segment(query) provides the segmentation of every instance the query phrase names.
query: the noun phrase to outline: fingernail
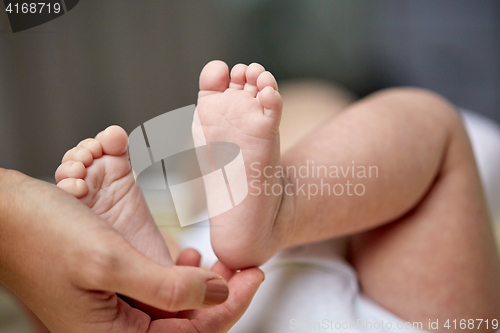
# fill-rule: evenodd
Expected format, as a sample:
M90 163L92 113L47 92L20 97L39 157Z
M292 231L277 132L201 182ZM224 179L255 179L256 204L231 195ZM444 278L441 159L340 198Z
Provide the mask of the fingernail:
M206 289L205 293L204 304L209 305L217 305L225 302L229 295L229 290L226 282L221 278L216 278L206 281Z

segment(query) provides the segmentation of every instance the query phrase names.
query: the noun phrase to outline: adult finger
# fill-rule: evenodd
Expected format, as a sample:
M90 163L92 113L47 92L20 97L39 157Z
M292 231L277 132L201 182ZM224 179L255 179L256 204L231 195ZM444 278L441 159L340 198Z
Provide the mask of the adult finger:
M223 277L226 281L230 281L230 280L236 273L237 272L228 268L223 264L219 261L218 261L212 266L211 271L212 271L218 274Z
M201 309L223 303L227 299L229 292L226 281L218 274L198 267L178 266L165 267L157 264L134 249L131 245L120 238L106 243L113 245L101 250L96 249L92 255L87 257L86 270L83 274L84 278L80 283L81 287L93 290L102 290L115 292L160 309L171 312L189 309Z
M210 309L198 310L194 319L183 319L175 318L155 321L151 323L149 333L175 332L184 333L225 333L240 319L248 307L257 290L264 278L264 274L259 268L250 268L234 274L233 278L229 282L231 292L227 301L219 306ZM224 266L218 264L214 269L219 270Z
M252 299L264 279L264 274L259 268L249 268L235 274L229 281L230 295L226 302L218 306L211 309L203 310L198 311L195 319L190 321L196 328L198 332L211 333L216 333L227 332L241 317L249 306Z
M187 248L180 253L176 263L176 265L181 266L188 266L199 267L201 261L201 257L200 253L196 250L191 248ZM176 314L176 318L181 318L192 319L194 312L194 310L184 310L186 311L181 311Z
M230 280L236 273L237 272L228 268L219 261L217 261L211 269L214 272L222 276L226 281L230 281ZM178 318L183 318L194 319L196 316L196 311L194 310L186 310L188 311L183 311L179 312L176 316ZM193 255L195 254L190 254Z
M200 253L196 250L191 248L187 248L182 251L179 256L177 260L176 265L181 266L188 266L199 267L201 261L201 257ZM221 275L222 277L222 274L218 274Z

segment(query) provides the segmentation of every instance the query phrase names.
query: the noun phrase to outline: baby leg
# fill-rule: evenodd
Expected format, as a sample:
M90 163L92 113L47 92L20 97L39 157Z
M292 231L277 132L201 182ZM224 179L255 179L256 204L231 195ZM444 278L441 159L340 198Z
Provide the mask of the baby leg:
M447 102L428 92L412 89L399 89L382 92L350 106L347 110L290 150L282 161L283 168L302 166L314 161L316 166L352 166L352 160L359 166L375 166L378 173L376 178L360 178L348 173L343 179L331 178L321 180L332 186L348 181L362 183L365 189L363 195L319 195L312 197L305 195L284 196L274 228L281 237L283 247L334 237L358 234L352 237L350 259L359 274L361 286L365 293L377 302L405 320L423 322L425 327L429 320L439 320L439 327L442 331L447 320L489 319L489 330L491 330L491 320L500 316L500 271L498 258L476 166L468 139L459 116ZM290 173L286 182L295 187L300 184L322 186L319 178L302 179ZM484 321L479 330L487 331ZM477 330L479 321L475 321L473 330Z
M352 237L351 260L359 275L359 279L364 292L383 306L399 316L408 320L423 322L423 329L442 331L476 331L487 332L497 330L500 317L500 271L497 250L475 162L467 135L458 115L442 110L446 117L447 142L431 185L415 207L393 222L379 228ZM429 320L439 324L429 327ZM447 107L436 104L436 109Z

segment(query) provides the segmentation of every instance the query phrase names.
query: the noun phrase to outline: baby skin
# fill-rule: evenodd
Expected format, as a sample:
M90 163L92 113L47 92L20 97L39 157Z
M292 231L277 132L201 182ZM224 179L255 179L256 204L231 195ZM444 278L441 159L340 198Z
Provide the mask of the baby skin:
M246 169L250 192L244 201L234 208L210 220L212 245L217 256L226 266L235 269L261 265L281 249L328 239L348 237L347 257L357 272L362 290L380 305L407 321L445 321L461 318L499 319L500 312L500 265L475 160L460 117L451 105L441 97L424 90L407 88L385 90L354 103L306 136L296 145L281 156L279 146L279 126L283 105L274 77L259 64L237 65L231 70L222 61L213 61L206 65L200 76L200 90L197 110L207 142L233 142L241 148ZM153 221L140 191L134 181L127 158L125 132L117 127L110 127L93 139L85 140L66 154L56 176L59 186L80 199L110 223L141 251L159 263L172 264L166 247ZM313 162L317 166L352 166L354 161L357 166L377 166L377 177L362 177L349 173L341 177L301 177L296 173L278 174L277 167L297 169ZM363 183L364 193L334 195L331 188L348 183ZM267 188L283 188L277 195L254 192L255 184L262 187L265 181ZM310 195L315 188L325 189L330 188L330 194ZM303 110L304 117L315 110Z
M158 229L145 201L141 189L136 184L128 157L128 136L122 128L117 126L111 126L92 139L85 139L65 154L55 176L58 186L84 203L114 228L140 252L159 264L169 266L174 264L164 238ZM154 319L171 317L176 314L155 308L132 299L126 299L130 304L146 312Z
M126 133L121 127L111 126L92 139L85 139L65 154L60 165L55 174L57 185L64 190L79 199L107 222L141 252L156 262L163 265L174 265L164 239L158 229L145 201L141 190L135 182L127 151L128 137Z
M241 64L234 66L230 73L227 65L220 61L212 61L203 68L200 77L197 110L205 138L207 142L231 142L240 146L248 176L251 163L274 167L280 165L280 152L279 127L283 105L275 78L260 65L255 63L248 66ZM211 229L211 243L217 257L227 266L236 269L262 265L278 250L273 225L282 198L278 196L247 196L244 201L229 211L210 219ZM271 185L282 186L282 177L266 178L262 175L254 180L262 182L266 181Z
M128 140L126 132L118 126L112 126L97 135L95 139L86 139L65 154L55 176L59 187L78 198L116 229L140 251L160 264L169 265L173 264L170 254L149 210L139 187L135 182L128 158L127 149ZM227 141L235 143L241 147L247 169L250 161L256 161L264 165L279 165L279 125L282 108L282 102L274 77L259 64L244 65L240 64L233 68L230 83L227 65L221 62L211 62L203 70L200 76L200 89L197 109L206 139L210 142ZM277 212L280 198L275 197L269 198L251 197L238 206L232 215L222 215L212 219L211 223L223 227L212 233L212 242L218 258L229 267L238 269L262 264L276 251L273 247L272 222ZM251 261L243 260L247 255L245 244L252 246L258 242L262 250L253 254ZM233 223L235 216L239 216L240 223ZM282 182L281 178L274 178L273 183ZM258 210L251 209L257 205L262 208ZM226 239L234 239L234 243L228 243ZM257 224L252 222L257 220L264 222Z

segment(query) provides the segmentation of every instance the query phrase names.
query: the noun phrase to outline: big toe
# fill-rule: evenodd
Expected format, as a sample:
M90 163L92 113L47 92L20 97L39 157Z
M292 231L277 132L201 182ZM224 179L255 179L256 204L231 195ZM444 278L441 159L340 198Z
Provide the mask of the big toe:
M200 75L199 86L201 91L216 92L222 92L226 90L229 86L229 69L226 63L218 60L215 60L208 63L203 69Z
M128 144L128 136L124 129L118 126L114 125L107 128L102 132L97 135L96 139L101 143L104 154L118 156L122 155L126 151Z

